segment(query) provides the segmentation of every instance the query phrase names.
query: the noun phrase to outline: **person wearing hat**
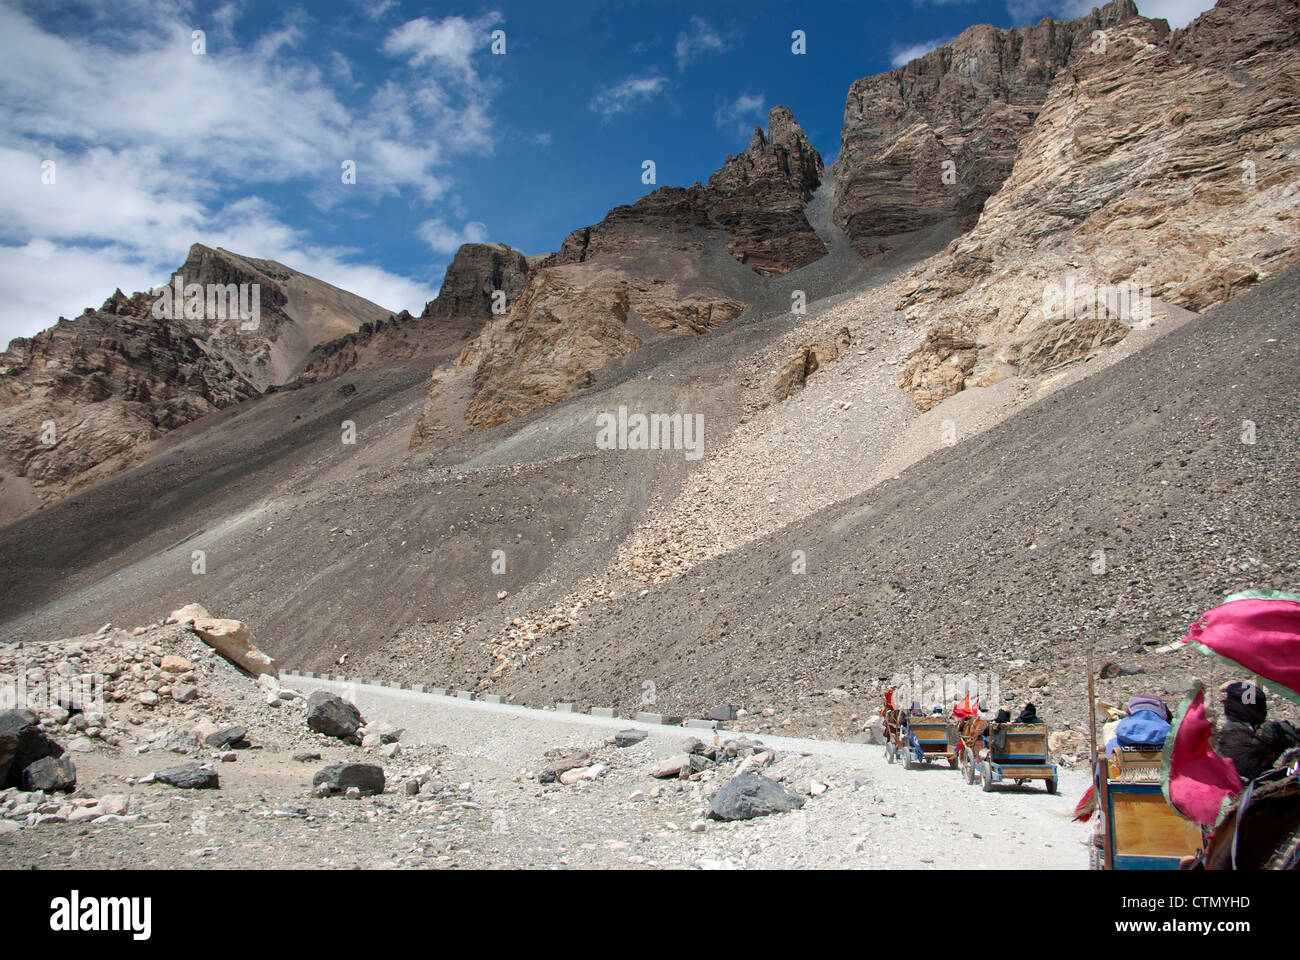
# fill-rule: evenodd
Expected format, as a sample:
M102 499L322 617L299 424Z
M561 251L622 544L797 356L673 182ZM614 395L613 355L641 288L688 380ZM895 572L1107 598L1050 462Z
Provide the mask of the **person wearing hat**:
M1265 722L1267 715L1267 703L1264 691L1252 681L1235 681L1222 686L1225 720L1217 735L1217 752L1232 761L1243 783L1249 782L1269 770L1280 755L1291 746L1300 743L1300 735L1291 724L1284 722Z

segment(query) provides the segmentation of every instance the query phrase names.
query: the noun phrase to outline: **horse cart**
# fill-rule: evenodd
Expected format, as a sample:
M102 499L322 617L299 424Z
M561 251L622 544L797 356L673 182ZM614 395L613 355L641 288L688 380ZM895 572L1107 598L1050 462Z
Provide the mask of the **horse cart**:
M963 727L958 734L958 764L968 783L973 783L978 775L984 792L990 792L995 785L1013 781L1044 780L1047 793L1055 793L1058 785L1058 769L1051 761L1048 748L1048 729L1043 723L992 723L979 730L979 723Z
M948 718L938 715L913 715L901 710L891 710L885 714L885 752L887 761L891 763L901 759L905 769L911 769L919 763L932 763L945 759L952 768L957 766L956 748L959 741L955 724ZM919 746L920 758L916 755Z
M1162 794L1162 754L1160 750L1115 746L1105 761L1106 784L1092 857L1094 867L1121 870L1177 870L1184 857L1193 857L1202 846L1202 835L1199 827L1178 815Z

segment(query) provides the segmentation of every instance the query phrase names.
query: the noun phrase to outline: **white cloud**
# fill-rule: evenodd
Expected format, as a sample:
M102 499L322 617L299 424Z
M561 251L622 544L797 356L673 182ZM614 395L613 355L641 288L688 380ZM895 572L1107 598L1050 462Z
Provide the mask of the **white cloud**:
M641 77L630 77L618 84L597 93L589 103L589 109L607 118L655 98L668 82L661 76L650 75Z
M742 93L733 100L725 102L715 111L714 120L718 129L744 136L748 135L755 124L760 124L764 116L765 99L763 94Z
M449 226L440 219L434 219L420 223L416 234L437 253L452 254L463 244L487 242L488 232L485 224L475 221L468 222L459 231Z
M459 16L451 16L439 21L431 21L426 16L409 21L391 32L384 44L384 51L390 55L407 56L411 65L434 64L459 73L471 80L475 77L470 55L489 42L488 27L500 20L499 14L492 13L471 22Z
M397 6L397 0L361 0L361 7L372 20L379 20L391 9Z
M897 45L891 46L891 63L893 67L897 68L923 56L927 53L939 47L952 42L954 37L937 38L906 46Z
M299 184L318 207L401 194L413 203L441 203L453 182L448 165L458 156L492 152L491 85L476 74L473 57L497 16L413 20L388 31L381 48L404 65L391 80L354 105L339 101L333 83L353 96L349 63L328 51L306 50L308 16L296 9L260 36L235 38L242 5L228 2L213 14L206 56L192 54L188 8L168 0L120 0L111 16L92 11L75 37L53 33L15 8L0 3L0 35L6 39L0 65L0 345L102 301L117 285L130 292L166 278L195 241L285 263L394 309L419 307L434 294L427 284L356 262L362 251L324 245L283 221L283 214L257 197L264 185ZM340 163L356 161L357 185L340 185ZM41 184L41 161L56 162L56 183Z
M5 347L14 336L29 336L54 323L58 316L75 317L87 306L98 307L118 287L129 293L148 288L166 279L169 271L141 261L133 250L118 246L93 248L59 244L38 238L20 246L0 246L0 290L4 291L5 303L0 319L0 348Z
M724 50L726 45L722 38L714 28L701 18L692 15L689 22L688 30L679 34L676 42L675 53L678 69L684 69L692 61L707 53Z
M1008 0L1007 7L1009 13L1018 25L1028 25L1036 22L1044 16L1050 16L1056 19L1067 19L1085 15L1095 7L1101 5L1100 0ZM1174 29L1184 27L1202 13L1215 5L1215 0L1136 0L1141 16L1166 19Z

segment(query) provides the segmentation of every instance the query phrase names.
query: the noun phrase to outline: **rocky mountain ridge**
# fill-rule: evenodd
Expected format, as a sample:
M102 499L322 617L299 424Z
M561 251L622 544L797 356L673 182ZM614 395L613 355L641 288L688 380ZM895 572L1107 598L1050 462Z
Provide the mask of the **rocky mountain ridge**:
M428 302L417 317L404 310L383 321L364 324L357 330L315 347L304 361L297 380L307 384L353 370L399 360L424 358L437 363L455 355L494 316L494 301L499 300L499 311L519 293L531 269L527 257L504 244L476 243L462 245L447 269L437 297Z
M880 239L954 217L964 230L974 224L987 198L997 193L1008 176L1022 137L1033 125L1056 76L1097 32L1138 15L1133 0L1112 0L1085 16L1061 22L1045 17L1037 25L1004 30L987 25L973 25L952 41L897 69L855 81L848 92L835 175L836 193L835 221L862 255L876 251Z
M990 385L1012 375L1035 375L1083 360L1149 322L1151 298L1202 313L1300 260L1300 45L1300 8L1286 0L1223 0L1183 30L1170 33L1164 21L1135 17L1104 30L1104 42L1081 49L1058 78L1016 154L1014 169L1000 191L989 199L976 227L931 261L916 267L896 308L927 334L899 376L922 410L967 387Z
M168 431L285 382L312 344L339 331L382 320L387 310L280 264L194 244L167 286L127 297L119 289L100 306L28 338L15 338L0 356L0 496L8 515L18 514L108 476L146 456L149 443ZM237 314L241 302L248 316Z

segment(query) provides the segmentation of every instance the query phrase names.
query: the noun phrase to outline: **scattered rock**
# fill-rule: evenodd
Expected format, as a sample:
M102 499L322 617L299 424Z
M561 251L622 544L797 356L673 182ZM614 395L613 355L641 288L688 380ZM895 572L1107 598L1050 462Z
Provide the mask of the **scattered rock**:
M248 748L250 744L246 739L246 728L237 725L223 728L206 736L203 740L207 746L220 750L225 748L242 749Z
M649 776L659 779L675 778L679 777L683 768L689 769L690 763L690 754L678 754L657 763L648 771Z
M636 729L629 729L617 732L613 739L616 747L623 748L633 746L645 740L648 735L648 731Z
M181 674L193 671L195 666L188 660L182 657L176 655L168 654L163 657L161 662L160 669L166 673Z
M15 787L20 785L23 771L30 765L43 758L58 757L64 753L63 748L40 729L35 713L28 710L11 710L0 714L0 737L9 733L14 739L12 745L7 747L0 746L0 768L4 765L4 755L10 756L5 777L0 787Z
M537 780L539 784L553 783L560 778L562 774L570 770L588 765L590 757L586 751L561 756L554 760L538 774Z
M250 640L250 631L246 624L237 620L213 618L199 605L190 605L172 613L172 617L182 623L186 623L195 634L223 657L242 670L255 677L267 674L277 678L279 674L275 660L258 649Z
M204 764L191 763L164 769L153 773L152 777L154 781L183 789L219 789L219 776L213 768Z
M316 732L341 739L355 737L363 722L359 710L352 704L333 694L323 691L316 691L307 700L307 725Z
M23 788L29 792L42 791L47 793L62 792L71 792L76 787L76 770L72 760L65 756L51 757L47 756L36 761L26 767L22 772Z
M332 764L314 774L312 783L314 788L324 788L328 795L343 793L354 787L360 797L383 793L385 782L385 775L383 769L376 765L359 763Z
M714 798L708 813L709 818L720 820L746 820L801 808L805 802L803 797L773 780L754 773L744 773L735 777L720 790Z

